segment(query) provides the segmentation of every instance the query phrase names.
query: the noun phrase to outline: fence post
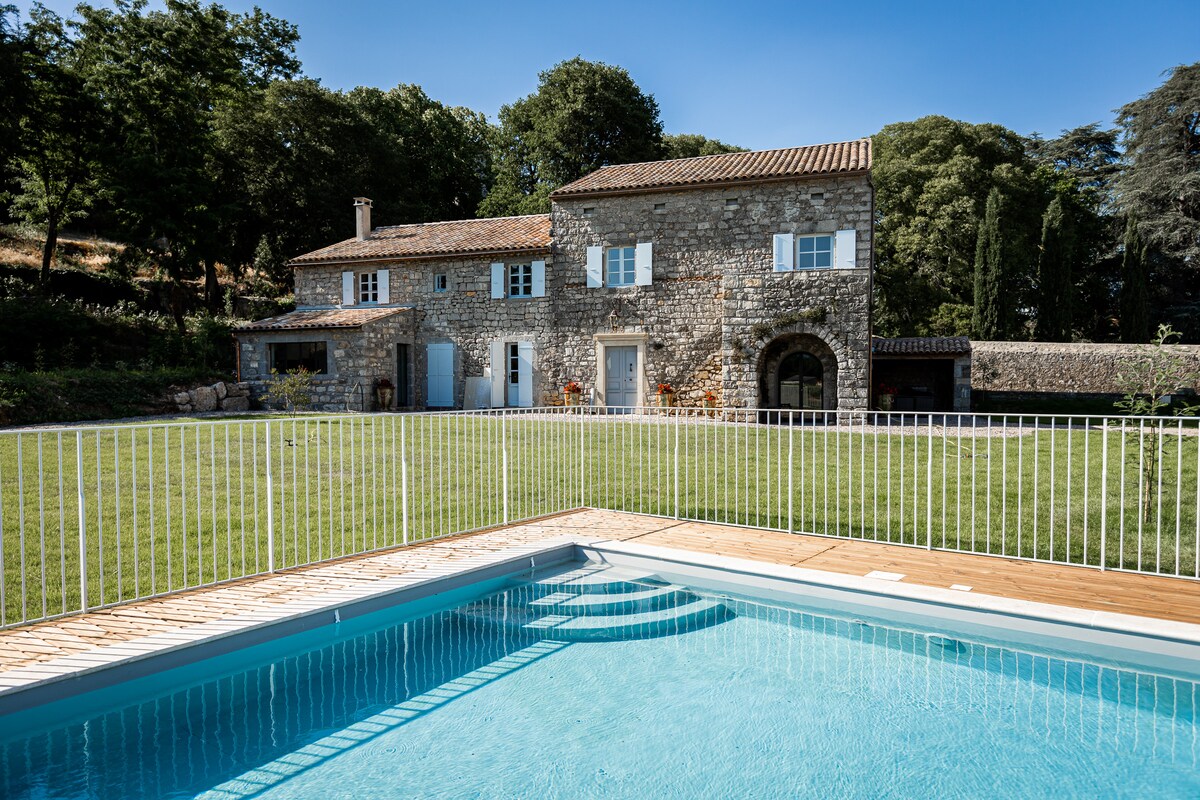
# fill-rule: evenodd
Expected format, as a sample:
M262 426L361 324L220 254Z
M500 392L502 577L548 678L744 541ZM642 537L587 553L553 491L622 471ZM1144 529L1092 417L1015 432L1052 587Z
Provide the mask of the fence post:
M933 501L933 434L932 413L927 418L928 427L927 444L927 550L932 550Z
M794 463L794 412L789 411L788 416L788 429L789 433L788 442L788 468L787 487L788 499L787 503L788 511L788 533L794 533L794 527L793 506L794 498L793 485Z
M82 431L76 430L77 490L78 530L78 543L80 567L80 611L86 610L88 605L87 559L86 546L86 524L85 493L83 481Z
M507 414L501 412L502 479L502 490L503 524L507 525L509 522L509 458L507 444Z
M676 416L674 447L674 519L678 520L680 517L680 492L679 469L679 437L680 417L678 412ZM670 409L668 409L668 424L670 419Z
M1100 499L1101 507L1100 530L1100 544L1099 567L1101 571L1106 571L1107 551L1106 545L1107 499L1108 441L1108 426L1107 421L1105 417L1102 421L1102 454Z
M580 423L579 431L579 507L586 507L586 464L585 441L585 421L583 407L580 405L578 413Z
M409 495L407 454L406 419L402 415L400 421L400 463L401 485L402 525L402 544L409 545Z
M271 423L268 419L266 423L265 454L266 484L267 522L268 572L275 572L274 533L274 510L273 501L274 483L271 462L272 445L271 436Z

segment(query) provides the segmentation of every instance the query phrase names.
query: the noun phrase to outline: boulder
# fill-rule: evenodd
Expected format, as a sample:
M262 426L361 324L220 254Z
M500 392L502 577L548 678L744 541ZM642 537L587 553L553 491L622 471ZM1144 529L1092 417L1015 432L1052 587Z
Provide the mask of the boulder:
M227 388L225 382L217 382L210 387L215 391L218 400L224 400L227 395Z
M191 390L189 393L194 412L206 412L216 410L218 406L218 399L215 390L210 386L202 386Z
M249 398L244 396L228 396L222 400L220 406L223 411L240 412L248 411L250 407Z
M191 401L189 393L185 391L174 394L173 401L177 406L190 405Z

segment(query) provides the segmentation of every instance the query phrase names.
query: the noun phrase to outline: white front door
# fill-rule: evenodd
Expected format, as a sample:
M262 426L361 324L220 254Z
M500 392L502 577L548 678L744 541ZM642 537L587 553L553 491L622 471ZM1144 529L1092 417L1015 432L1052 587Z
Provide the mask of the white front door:
M606 405L610 408L631 407L638 405L638 379L637 346L610 346L605 348L605 369L606 373L605 392Z
M452 407L454 403L454 345L450 343L434 343L427 345L427 405L431 407Z

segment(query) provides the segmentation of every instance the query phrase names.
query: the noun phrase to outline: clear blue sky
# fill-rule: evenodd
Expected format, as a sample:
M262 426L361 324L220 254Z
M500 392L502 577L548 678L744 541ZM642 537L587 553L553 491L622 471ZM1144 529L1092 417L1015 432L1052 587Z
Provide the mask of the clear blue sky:
M1053 2L905 1L752 2L748 0L690 3L558 0L554 2L388 2L361 0L257 0L261 7L300 26L299 52L306 74L333 88L419 83L435 99L483 112L494 120L500 106L534 91L538 72L575 55L625 67L640 86L658 99L667 132L700 133L754 149L822 142L869 135L888 123L935 113L975 122L997 122L1022 133L1057 134L1060 130L1095 121L1110 125L1114 109L1158 86L1167 67L1200 60L1200 0ZM224 5L242 11L256 4L251 0L227 0ZM69 13L75 0L47 2L60 13Z

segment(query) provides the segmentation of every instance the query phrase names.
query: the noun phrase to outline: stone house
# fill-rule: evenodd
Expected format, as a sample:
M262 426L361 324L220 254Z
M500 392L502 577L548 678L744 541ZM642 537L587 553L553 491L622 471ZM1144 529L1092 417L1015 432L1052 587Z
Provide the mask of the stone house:
M605 167L553 192L550 214L371 228L369 199L355 199L356 237L293 259L297 311L248 324L238 330L240 379L261 385L271 371L305 366L317 374L316 406L326 409L369 410L374 387L385 378L396 384L395 408L526 407L562 403L562 387L571 380L582 384L585 402L610 407L650 405L660 384L671 384L682 405L700 405L708 391L724 406L749 408L864 409L870 401L870 310L874 210L869 139L841 143Z

